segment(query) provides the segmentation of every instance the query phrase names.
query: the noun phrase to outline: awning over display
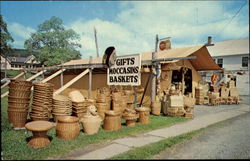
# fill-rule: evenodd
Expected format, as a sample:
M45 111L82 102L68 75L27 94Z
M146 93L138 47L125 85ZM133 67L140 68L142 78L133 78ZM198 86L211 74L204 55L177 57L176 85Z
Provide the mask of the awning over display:
M207 49L205 45L198 45L200 46L195 46L180 48L172 49L161 51L160 51L156 53L157 59L163 59L180 58L192 56L196 56L196 59L189 59L192 64L197 71L212 70L221 70L221 68L214 62ZM70 61L63 64L65 65L78 65L89 64L91 59L87 58L85 59L72 60ZM141 53L141 58L142 62L147 62L151 64L152 56L152 52L143 52L145 53ZM92 64L101 64L102 62L102 57L98 57L100 58L92 58L91 63ZM160 62L163 63L173 63L178 61L180 60L169 60L171 61Z
M196 56L196 59L191 59L189 60L197 71L210 70L221 70L221 69L214 61L210 55L206 47L207 46L201 45L197 46L188 47L172 49L161 51L156 53L156 59L164 59L179 58L183 57ZM146 52L141 55L142 61L151 61L152 59L152 52ZM173 60L169 61L161 62L162 63L173 63L178 61L180 60Z

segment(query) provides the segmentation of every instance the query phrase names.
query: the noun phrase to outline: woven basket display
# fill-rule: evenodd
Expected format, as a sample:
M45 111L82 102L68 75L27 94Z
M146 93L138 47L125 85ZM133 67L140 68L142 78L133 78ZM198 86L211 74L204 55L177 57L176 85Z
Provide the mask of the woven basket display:
M56 130L56 136L60 137L59 138L68 140L71 139L78 137L78 136L80 132L79 118L74 116L62 116L57 119Z
M113 101L117 102L121 100L122 100L122 92L115 92L114 94L113 92L111 96Z
M104 122L103 126L104 130L113 131L115 131L121 129L121 119L120 117L121 113L111 110L110 111L106 111L105 114Z
M151 106L152 109L151 112L153 115L160 115L161 111L161 102L157 101L152 101Z
M8 109L7 111L8 113L8 117L9 123L11 123L14 128L22 128L24 127L27 120L28 111L27 110L25 111L16 111L12 109Z
M101 93L97 94L96 102L97 101L99 103L106 103L107 102L106 98L107 100L107 96L104 94Z
M139 117L139 113L135 113L137 112L134 110L133 111L135 112L131 113L128 113L130 112L126 113L126 109L122 116L124 120L125 118L126 122L126 126L132 127L135 126L136 121Z
M13 97L24 98L30 98L31 92L31 90L19 90L21 89L17 90L19 89L14 89L10 88L9 91L9 95Z
M34 83L33 103L32 104L32 111L30 114L30 118L33 120L49 120L50 116L51 118L52 103L53 89L54 85L50 83L47 83L38 82Z
M8 102L17 103L30 103L30 98L23 98L17 97L13 97L9 95L8 98Z
M8 102L8 108L14 108L27 109L28 111L29 108L29 104L31 103L27 102L29 103L22 103L12 102Z
M53 103L52 112L53 116L61 115L65 115L70 116L72 113L72 102L70 98L66 96L62 95L56 95L54 96L53 97Z
M80 91L76 90L73 91L68 94L68 96L71 100L73 102L83 102L85 99L83 95L82 95Z
M150 108L146 107L137 107L139 108L135 108L135 109L139 114L138 122L142 124L149 124L150 116L149 118L150 114Z
M96 103L96 107L99 115L100 115L101 119L104 120L105 116L105 112L108 111L107 108L107 103Z
M53 128L53 124L51 122L45 121L33 121L26 124L25 123L25 128L28 130L32 131L33 135L31 139L30 141L29 139L28 145L32 147L33 148L38 148L46 146L50 144L50 141L48 136L47 135L47 131L52 128Z
M11 124L12 122L13 127L16 128L23 128L27 120L27 118L29 107L30 102L31 88L33 84L29 81L15 80L11 80L9 87L8 106L8 119Z
M11 80L10 84L9 85L10 88L16 90L31 90L31 88L33 84L33 83L29 81L19 80Z
M83 128L84 132L90 135L94 134L98 132L101 124L102 119L101 118L97 116L98 117L92 116L85 116L79 121L81 121Z

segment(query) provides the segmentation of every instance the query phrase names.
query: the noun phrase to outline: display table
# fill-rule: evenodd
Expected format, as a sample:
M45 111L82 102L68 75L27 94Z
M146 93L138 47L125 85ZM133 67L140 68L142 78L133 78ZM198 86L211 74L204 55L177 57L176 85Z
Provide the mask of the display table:
M33 121L25 124L25 128L28 130L32 131L33 135L31 139L28 143L28 145L34 148L38 148L46 146L50 144L50 141L47 135L47 131L54 127L52 123L48 121L44 121L38 120L40 121Z

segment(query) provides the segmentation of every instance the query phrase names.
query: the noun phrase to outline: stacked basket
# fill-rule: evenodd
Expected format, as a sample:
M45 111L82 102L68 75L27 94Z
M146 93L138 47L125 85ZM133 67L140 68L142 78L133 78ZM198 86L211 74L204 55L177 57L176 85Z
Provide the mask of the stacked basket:
M103 121L105 117L105 112L109 110L110 110L110 104L111 100L109 90L108 92L107 88L103 87L104 88L98 89L96 100L96 106L98 113L100 116Z
M56 95L54 96L53 97L53 103L52 114L55 121L57 121L58 117L63 116L70 116L72 113L72 102L70 98L71 97L69 97L62 95Z
M34 84L34 90L33 97L32 110L30 114L30 118L34 121L35 120L49 120L50 116L51 118L52 101L53 91L53 87L54 85L50 83L46 83L39 82L35 83Z
M22 128L24 127L27 120L28 110L29 110L30 96L31 92L32 82L27 81L15 80L11 80L9 87L8 106L8 118L9 122L13 125L14 128Z
M79 119L83 117L86 113L86 109L84 101L85 101L85 99L83 95L82 95L80 91L76 90L71 92L70 92L68 96L69 96L72 102L72 111L73 115L78 117Z

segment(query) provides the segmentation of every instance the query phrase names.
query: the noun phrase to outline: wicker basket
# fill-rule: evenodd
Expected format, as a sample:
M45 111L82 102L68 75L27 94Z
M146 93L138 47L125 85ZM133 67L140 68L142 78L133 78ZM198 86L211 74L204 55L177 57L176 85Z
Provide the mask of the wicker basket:
M96 101L99 103L106 103L107 99L106 101L107 97L105 94L101 94L101 93L97 95Z
M100 117L86 116L82 118L81 121L83 128L84 132L90 135L97 133L100 127L101 123L101 121L102 121Z
M152 109L151 113L154 115L160 115L161 111L161 102L157 101L152 101L151 107Z
M135 108L135 109L139 114L139 116L138 121L142 124L149 124L149 119L150 119L149 115L150 109L146 107L138 107L140 108Z
M57 119L56 130L56 136L57 136L62 139L72 139L78 137L78 136L80 132L79 118L74 116L62 116Z
M26 98L30 98L31 92L31 90L15 90L10 88L9 93L9 95L13 97Z
M16 97L8 96L8 102L17 103L30 103L30 98L24 98Z
M113 131L115 131L121 129L121 119L120 117L121 113L110 110L111 111L106 111L105 114L104 122L103 126L104 130Z
M19 90L30 90L33 84L33 83L29 81L15 80L11 80L10 84L9 85L10 89Z
M105 111L109 111L107 110L108 108L107 107L107 103L96 103L96 107L99 115L100 115L101 119L104 120L105 116Z
M8 108L15 108L28 109L29 107L29 103L20 103L12 102L8 102Z
M27 120L27 116L28 114L27 110L25 111L16 111L12 109L8 109L7 111L8 113L8 117L9 123L11 123L12 124L14 128L22 128L24 127Z

